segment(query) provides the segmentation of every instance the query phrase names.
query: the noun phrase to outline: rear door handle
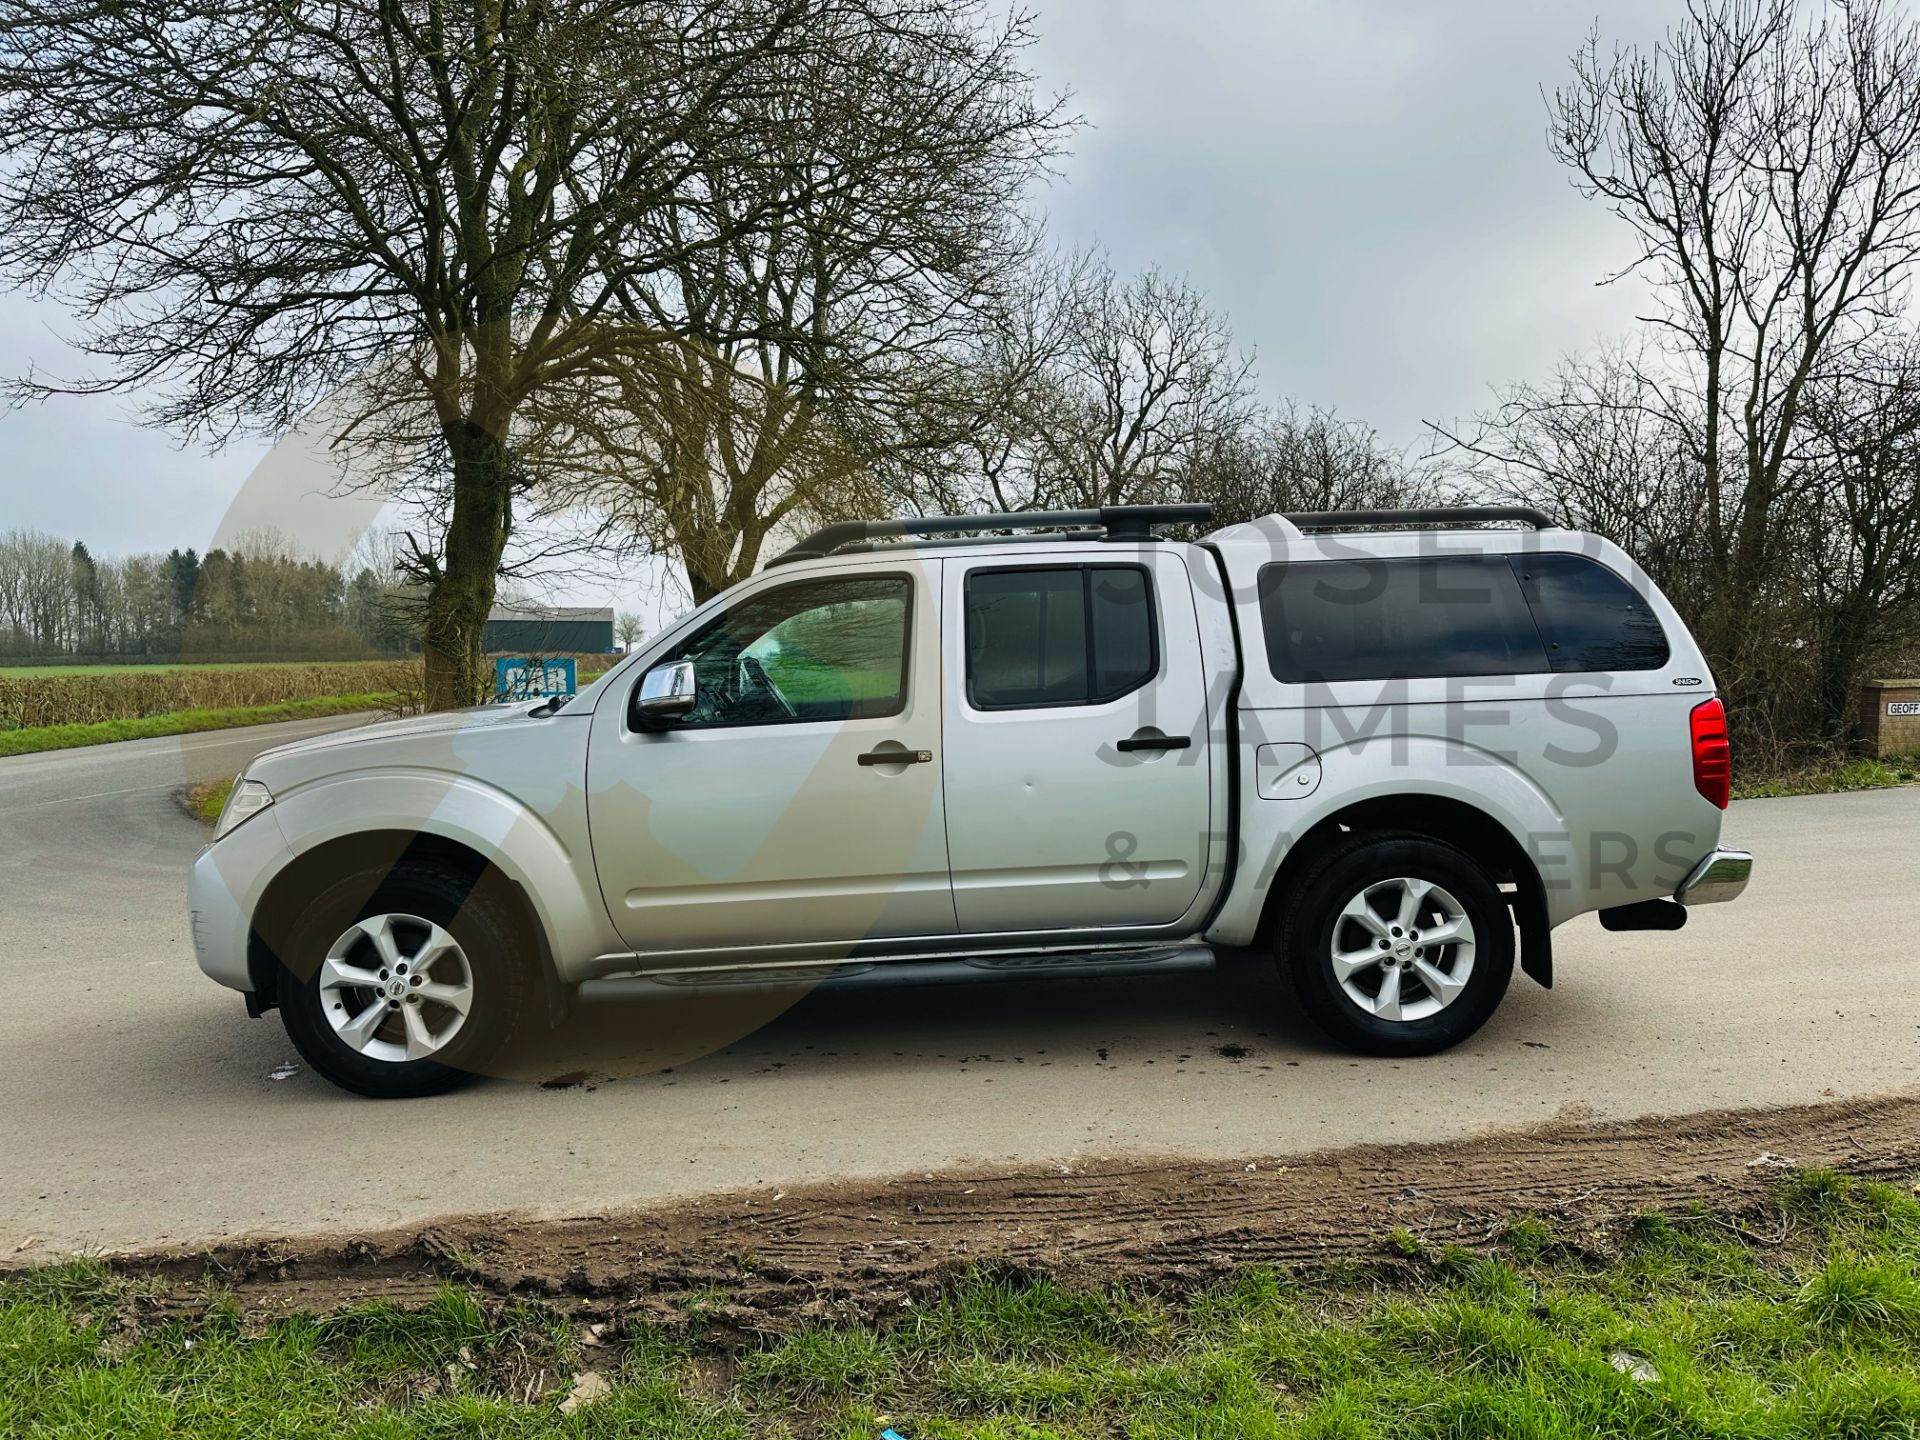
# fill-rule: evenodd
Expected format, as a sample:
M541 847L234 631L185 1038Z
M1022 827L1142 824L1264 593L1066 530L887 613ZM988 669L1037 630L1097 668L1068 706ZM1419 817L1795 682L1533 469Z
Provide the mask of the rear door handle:
M929 763L934 759L931 750L907 750L903 749L883 750L877 749L858 755L857 760L861 766L885 765L889 764L908 765L919 763Z
M1192 744L1192 737L1187 735L1131 737L1118 741L1116 747L1121 752L1176 750L1190 748Z

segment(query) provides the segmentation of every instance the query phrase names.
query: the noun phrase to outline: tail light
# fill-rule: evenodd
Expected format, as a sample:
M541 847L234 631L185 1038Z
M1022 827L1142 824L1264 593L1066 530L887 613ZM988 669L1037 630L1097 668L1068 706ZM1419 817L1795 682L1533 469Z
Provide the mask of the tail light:
M1702 702L1691 710L1690 719L1693 777L1698 793L1724 810L1729 803L1731 782L1731 754L1725 710L1720 700L1716 698Z

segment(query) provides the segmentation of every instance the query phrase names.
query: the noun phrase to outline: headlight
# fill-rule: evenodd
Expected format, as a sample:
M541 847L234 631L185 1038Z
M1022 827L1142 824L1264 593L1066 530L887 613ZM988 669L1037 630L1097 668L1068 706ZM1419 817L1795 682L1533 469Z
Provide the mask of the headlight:
M240 779L235 784L216 824L213 837L216 841L245 821L271 805L273 798L267 786L258 780Z

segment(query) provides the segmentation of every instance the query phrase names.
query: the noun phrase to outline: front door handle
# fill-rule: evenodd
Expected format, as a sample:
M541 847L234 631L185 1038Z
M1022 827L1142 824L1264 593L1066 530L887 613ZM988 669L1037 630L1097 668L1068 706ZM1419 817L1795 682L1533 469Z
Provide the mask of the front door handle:
M934 757L930 750L908 750L902 749L878 749L860 754L857 758L860 766L891 765L909 765L919 763L930 763Z
M1135 736L1118 741L1115 748L1122 752L1151 751L1162 751L1191 748L1193 738L1188 735L1174 736Z

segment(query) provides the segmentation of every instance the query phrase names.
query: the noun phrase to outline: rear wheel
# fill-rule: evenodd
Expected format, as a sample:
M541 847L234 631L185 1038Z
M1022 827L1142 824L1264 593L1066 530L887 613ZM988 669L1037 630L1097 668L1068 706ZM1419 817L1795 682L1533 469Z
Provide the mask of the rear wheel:
M521 1014L529 989L524 943L513 914L487 885L472 886L461 876L437 865L412 863L346 877L317 896L295 924L280 988L280 1006L289 1037L314 1070L342 1087L370 1097L397 1098L440 1093L467 1082L499 1053Z
M1476 1032L1496 1010L1511 978L1514 950L1512 920L1495 882L1471 857L1449 844L1423 836L1373 834L1352 836L1314 865L1301 879L1279 926L1279 964L1307 1013L1334 1038L1367 1054L1417 1056L1446 1049Z

